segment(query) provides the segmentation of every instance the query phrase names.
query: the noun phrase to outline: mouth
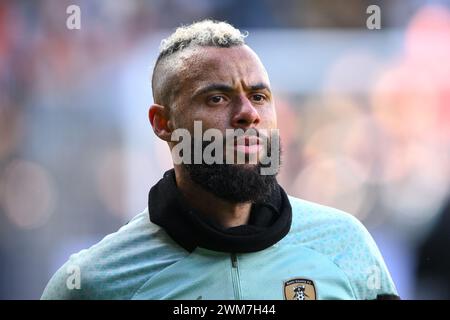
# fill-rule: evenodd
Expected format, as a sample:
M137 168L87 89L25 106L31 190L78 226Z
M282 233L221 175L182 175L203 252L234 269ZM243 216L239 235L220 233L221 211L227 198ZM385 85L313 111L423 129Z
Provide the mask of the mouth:
M237 138L234 144L234 149L238 152L246 154L253 154L257 153L261 151L263 147L262 141L259 137L255 136L243 136Z

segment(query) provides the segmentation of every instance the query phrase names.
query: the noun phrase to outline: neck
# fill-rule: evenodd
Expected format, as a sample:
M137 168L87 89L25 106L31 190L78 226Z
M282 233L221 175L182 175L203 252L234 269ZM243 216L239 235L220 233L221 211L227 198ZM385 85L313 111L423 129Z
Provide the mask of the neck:
M212 219L225 228L229 228L241 225L247 224L249 219L252 202L236 203L232 203L224 200L205 190L190 179L188 175L182 167L175 165L175 174L177 186L187 200L190 205L202 214Z

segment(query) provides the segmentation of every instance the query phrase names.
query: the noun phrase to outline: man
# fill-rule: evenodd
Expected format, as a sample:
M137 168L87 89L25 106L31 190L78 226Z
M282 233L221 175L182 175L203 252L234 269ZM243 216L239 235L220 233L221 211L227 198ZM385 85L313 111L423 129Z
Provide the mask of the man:
M227 23L207 20L180 28L163 42L153 73L152 85L154 102L149 111L149 118L155 134L170 145L175 166L150 190L148 208L115 233L107 236L97 244L70 257L69 261L52 277L43 294L44 299L298 299L366 299L397 298L397 292L381 255L368 232L355 218L341 211L288 196L276 180L280 150L276 134L277 122L274 102L267 73L258 57L244 42L245 35ZM78 284L73 277L73 270L79 270Z

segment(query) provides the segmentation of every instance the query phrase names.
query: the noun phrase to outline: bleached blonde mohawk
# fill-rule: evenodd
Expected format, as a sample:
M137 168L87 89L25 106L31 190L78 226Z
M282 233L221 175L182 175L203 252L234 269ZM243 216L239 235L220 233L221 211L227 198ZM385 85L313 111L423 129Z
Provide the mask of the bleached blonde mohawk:
M249 33L243 33L228 23L224 22L207 19L185 26L178 27L175 32L161 42L159 53L158 60L193 45L204 46L229 47L245 44L245 39Z

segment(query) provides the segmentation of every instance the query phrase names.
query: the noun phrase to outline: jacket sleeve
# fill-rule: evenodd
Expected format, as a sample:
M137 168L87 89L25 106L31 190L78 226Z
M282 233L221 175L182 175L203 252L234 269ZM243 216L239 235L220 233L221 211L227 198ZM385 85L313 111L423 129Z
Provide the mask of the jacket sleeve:
M352 216L347 216L347 223L341 254L335 256L335 262L347 275L355 295L357 299L362 300L387 299L400 299L396 288L381 253L372 237L359 220Z
M63 300L82 299L81 293L82 285L82 277L81 270L80 266L75 263L72 259L68 259L70 260L60 267L52 277L45 288L40 300Z

